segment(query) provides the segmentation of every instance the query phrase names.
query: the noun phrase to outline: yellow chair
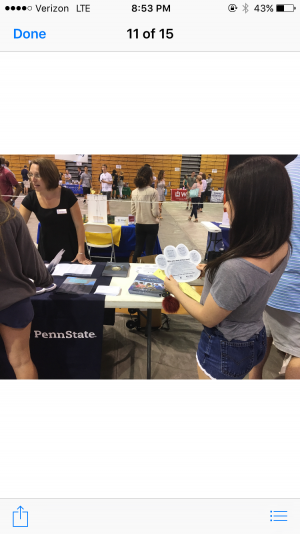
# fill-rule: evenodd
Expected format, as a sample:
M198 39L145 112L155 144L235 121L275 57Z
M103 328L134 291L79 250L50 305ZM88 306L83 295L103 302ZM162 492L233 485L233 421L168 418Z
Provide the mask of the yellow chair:
M90 258L94 257L101 258L108 258L101 256L91 256L90 252L92 247L97 248L103 249L111 247L111 254L110 261L116 262L115 252L114 245L112 229L109 225L101 223L84 223L85 235L85 239L89 254ZM108 241L104 244L100 244L97 242L101 237ZM87 240L87 232L89 235Z

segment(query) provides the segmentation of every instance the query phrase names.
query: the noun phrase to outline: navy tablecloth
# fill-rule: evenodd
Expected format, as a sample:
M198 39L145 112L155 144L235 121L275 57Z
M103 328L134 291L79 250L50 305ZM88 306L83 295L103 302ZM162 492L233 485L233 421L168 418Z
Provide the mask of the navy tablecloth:
M30 348L32 359L37 367L39 378L44 379L100 379L102 348L103 324L113 324L114 318L114 310L104 310L104 296L91 294L78 296L69 294L57 293L53 291L32 297L32 302L34 309L34 317L31 331ZM4 349L3 343L0 337L0 378L16 378L8 362ZM111 278L101 276L106 263L97 263L91 278L98 279L92 291L96 289L97 285L109 285ZM55 282L59 287L66 277L54 277ZM106 311L110 316L109 320L105 321Z
M220 248L224 245L225 250L229 249L229 242L230 228L221 228L222 236L218 233L208 232L207 245L207 252L212 250L219 251ZM217 222L212 222L212 224L214 224L219 227L223 223Z
M136 240L135 225L131 225L127 226L122 226L121 231L121 237L120 241L119 246L115 246L115 252L117 257L129 258L131 252L135 250ZM100 256L110 257L111 251L111 247L104 249L91 248L91 255L95 256L99 255ZM157 237L153 254L161 254L162 252L159 241L158 237ZM145 249L142 254L142 256L145 256Z

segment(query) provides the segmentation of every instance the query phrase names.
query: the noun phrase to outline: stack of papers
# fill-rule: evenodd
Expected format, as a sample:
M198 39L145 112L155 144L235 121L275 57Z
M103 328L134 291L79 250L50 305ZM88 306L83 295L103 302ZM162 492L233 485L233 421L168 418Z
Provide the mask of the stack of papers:
M95 294L100 294L110 296L118 296L120 293L121 289L120 287L110 286L101 286L99 285L94 293Z
M64 276L68 274L69 275L79 275L88 276L92 275L93 272L95 268L95 265L84 265L80 264L76 265L70 264L58 264L52 274L54 276Z

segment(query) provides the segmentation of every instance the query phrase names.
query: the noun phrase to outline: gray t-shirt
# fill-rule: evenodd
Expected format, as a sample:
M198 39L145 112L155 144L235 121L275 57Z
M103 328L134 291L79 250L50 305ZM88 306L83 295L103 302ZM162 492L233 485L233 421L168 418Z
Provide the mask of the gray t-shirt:
M200 304L204 304L209 293L210 293L217 305L226 310L232 310L232 313L223 321L216 326L223 334L228 341L234 339L246 341L255 334L260 332L264 325L262 316L268 300L284 271L288 261L289 253L273 273L269 273L257 266L241 258L233 259L228 260L221 264L216 274L212 286L206 276Z
M90 174L88 173L84 173L84 171L81 175L80 180L82 180L82 187L85 187L90 188L91 186L91 179L92 179Z
M189 176L188 178L187 176L187 182L190 188L191 188L194 183L196 183L196 176L192 177L193 176Z
M53 281L52 277L46 268L42 259L31 237L26 224L20 213L12 208L10 208L11 215L16 215L7 220L8 215L7 208L3 202L0 202L0 215L1 229L2 239L0 239L0 311L1 311L20 301L36 294L35 287L48 287Z

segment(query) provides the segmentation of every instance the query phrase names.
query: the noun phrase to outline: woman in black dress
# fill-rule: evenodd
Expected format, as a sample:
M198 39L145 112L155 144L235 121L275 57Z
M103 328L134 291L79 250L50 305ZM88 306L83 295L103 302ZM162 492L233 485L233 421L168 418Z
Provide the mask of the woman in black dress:
M80 210L77 199L72 191L64 187L59 186L59 181L60 177L58 169L51 160L44 158L40 158L31 162L28 175L34 187L34 191L30 192L24 199L20 208L20 212L27 224L32 212L34 212L41 225L38 249L43 259L50 262L61 249L65 250L63 257L63 262L73 262L77 261L82 264L89 264L92 262L86 258L85 237L85 233Z

